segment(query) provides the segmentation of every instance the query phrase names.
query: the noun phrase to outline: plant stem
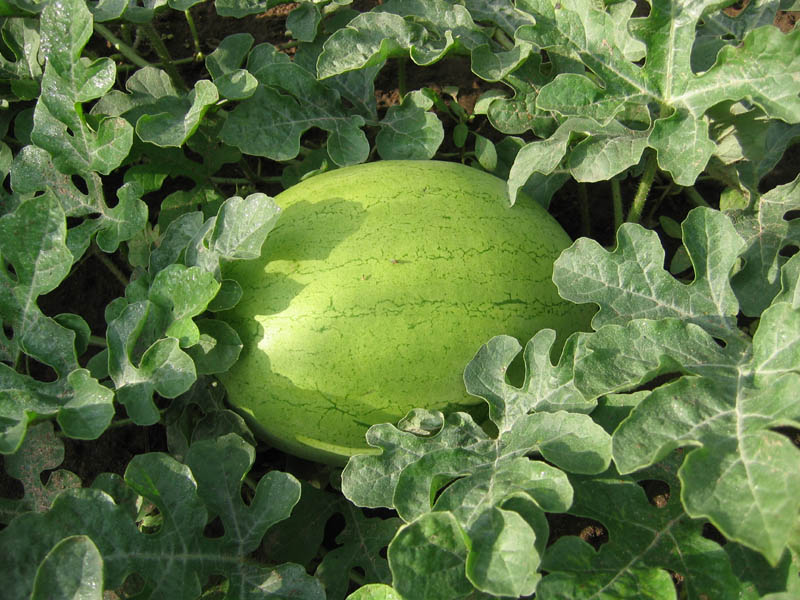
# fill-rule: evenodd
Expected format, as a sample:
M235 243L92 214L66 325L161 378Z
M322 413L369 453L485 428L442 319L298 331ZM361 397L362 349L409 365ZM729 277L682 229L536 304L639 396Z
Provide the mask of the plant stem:
M683 189L688 199L695 207L701 207L699 206L707 207L711 206L708 203L696 189L693 185L688 187L684 187Z
M623 212L623 204L621 190L621 185L619 180L615 178L611 178L611 184L612 198L614 222L614 231L617 231L624 221Z
M94 335L90 335L89 340L89 344L95 346L104 348L108 347L107 346L106 338Z
M658 221L658 218L654 215L656 215L665 197L670 194L670 193L673 188L673 184L671 183L665 187L662 192L659 196L655 201L650 203L650 209L647 218L646 222L651 223Z
M515 44L508 36L504 31L499 28L495 28L493 38L506 50L510 50L514 48Z
M250 179L242 177L209 177L209 181L213 183L224 184L231 184L238 185L251 184L252 182Z
M354 570L349 571L349 578L354 582L360 586L365 585L366 581L365 577Z
M126 288L129 284L129 280L125 275L110 259L107 255L94 245L93 244L92 249L93 254L101 261L121 284Z
M279 176L265 177L254 175L255 179L244 177L208 177L210 182L220 184L230 184L237 185L252 184L255 182L279 182L283 179Z
M292 48L299 46L299 42L296 40L291 40L289 41L277 44L274 46L279 50L284 50Z
M646 201L651 187L654 180L657 167L656 153L652 151L649 151L646 159L645 170L642 176L627 219L628 222L639 223L641 219Z
M196 26L192 16L189 9L183 11L192 36L195 53L195 60L202 60L203 56L203 53L201 49L199 38Z
M588 195L585 183L578 183L578 190L579 206L581 218L581 235L584 237L590 237L591 233L591 218Z
M261 179L253 170L249 164L245 160L241 160L238 165L242 170L246 177L250 183L257 183Z
M407 88L406 65L407 59L404 57L400 57L397 59L398 73L398 92L401 100L405 96L407 92Z
M121 23L119 27L119 33L124 42L135 50L137 47L134 40L131 35L131 29L128 23Z
M196 62L196 58L194 56L190 57L186 57L178 59L174 59L172 62L173 65L179 65L192 63ZM126 65L117 65L117 71L127 71L136 68L135 65ZM148 66L161 67L165 66L161 63L149 63Z
M184 91L188 89L179 72L178 72L166 46L158 33L152 23L146 23L140 26L150 42L151 46L158 55L162 63L164 69L178 88Z
M147 67L152 65L138 54L133 48L112 33L108 28L101 24L95 22L94 30L109 42L113 47L134 64L139 67Z
M127 426L135 423L132 418L121 419L116 421L112 421L108 426L107 429L117 428ZM162 416L166 413L167 409L165 408L158 411L160 416Z

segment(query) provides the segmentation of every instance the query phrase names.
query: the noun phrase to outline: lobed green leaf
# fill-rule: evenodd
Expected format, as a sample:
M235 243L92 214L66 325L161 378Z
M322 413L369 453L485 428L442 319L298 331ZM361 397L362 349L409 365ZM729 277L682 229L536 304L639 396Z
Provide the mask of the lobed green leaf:
M611 253L604 250L595 242L586 238L581 239L559 257L554 266L554 280L562 296L579 303L594 302L601 307L593 320L595 330L607 324L625 323L632 319L651 319L678 318L701 326L715 336L732 343L740 336L735 323L738 305L729 280L731 272L744 245L729 219L717 211L699 208L692 211L682 226L684 243L694 268L694 281L688 285L678 281L664 269L664 250L656 234L637 225L625 224L617 231L617 246Z
M42 39L42 52L46 59L41 92L34 114L34 127L30 137L35 144L49 152L55 165L62 173L71 174L92 171L108 174L120 165L129 152L132 144L133 128L123 120L115 117L100 120L96 129L90 126L82 112L76 108L82 103L99 98L109 91L114 82L116 71L113 61L107 58L100 58L93 62L81 56L81 51L92 34L92 17L82 0L55 0L46 6L42 12L40 27Z
M722 547L702 535L702 523L685 516L679 500L680 491L673 475L655 469L650 475L669 482L668 500L660 499L658 508L649 503L643 489L632 480L611 474L597 478L574 477L575 500L569 513L596 520L607 528L608 541L596 549L578 536L563 536L548 549L543 566L548 572L537 589L537 596L546 599L576 597L609 598L635 596L645 598L675 598L675 589L669 571L681 574L687 598L729 597L738 595L739 584Z
M301 598L307 600L323 600L324 592L318 581L307 575L301 567L287 563L276 567L264 567L244 562L245 554L256 547L270 525L288 516L299 494L299 483L290 475L272 472L260 480L251 505L230 502L253 460L254 450L236 436L226 436L214 441L196 443L189 452L197 473L166 455L157 453L138 455L129 464L125 474L126 486L154 504L162 517L158 531L149 534L138 531L133 516L124 505L116 503L109 494L98 489L71 490L59 495L48 512L22 514L0 532L0 557L10 578L0 593L1 598L29 597L35 586L55 583L48 574L59 567L55 558L46 558L56 544L73 545L62 540L79 536L81 542L71 552L62 547L55 553L67 560L84 557L97 567L97 553L84 551L90 539L100 556L107 589L118 589L129 574L136 573L146 582L142 598L168 597L187 600L197 598L209 574L217 574L227 581L227 598ZM221 538L209 538L204 535L204 527L214 514L219 515L227 533ZM217 486L219 481L226 482L226 494ZM20 548L19 539L30 540Z
M629 122L631 114L636 113L637 128L614 131L613 152L595 155L585 152L567 161L576 180L593 181L608 179L637 163L646 146L657 150L658 163L679 185L692 185L718 148L710 135L707 114L714 106L727 101L746 101L759 107L768 117L796 124L800 119L800 97L797 93L797 57L800 38L797 31L784 35L774 26L757 27L764 19L743 19L738 33L741 43L709 46L705 51L717 54L702 61L714 63L693 71L691 56L699 20L730 2L713 0L701 2L654 0L647 18L630 19L632 4L620 3L615 11L596 6L589 0L553 1L527 0L518 5L535 19L535 24L519 28L514 38L551 53L555 62L565 59L564 65L543 85L516 92L518 96L532 95L529 105L567 118L591 118L599 128ZM550 172L522 152L516 167L515 183L510 186L511 196L534 173ZM562 149L559 161L572 150ZM530 144L533 148L545 142L536 140ZM588 131L589 139L602 132Z
M781 269L788 259L780 254L786 248L800 243L800 219L789 217L790 211L800 209L800 176L792 182L777 187L762 196L754 210L734 210L727 213L747 245L742 255L744 264L731 280L743 312L749 316L757 316L768 307L781 288Z

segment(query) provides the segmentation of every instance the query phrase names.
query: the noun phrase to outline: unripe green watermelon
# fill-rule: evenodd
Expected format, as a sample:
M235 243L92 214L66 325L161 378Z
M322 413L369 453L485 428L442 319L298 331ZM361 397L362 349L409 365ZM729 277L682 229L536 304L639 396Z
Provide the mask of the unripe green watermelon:
M275 197L283 212L265 242L260 259L234 263L224 273L240 282L245 294L234 309L221 314L239 333L245 346L239 361L222 378L230 401L265 439L284 451L316 461L342 465L350 455L367 451L364 435L371 424L397 421L415 406L452 412L483 401L466 394L462 371L481 345L497 334L509 334L525 342L540 328L555 328L562 340L568 333L588 326L590 311L562 300L551 280L553 262L572 240L540 205L523 196L510 208L503 180L460 164L433 161L384 161L338 169L307 179Z

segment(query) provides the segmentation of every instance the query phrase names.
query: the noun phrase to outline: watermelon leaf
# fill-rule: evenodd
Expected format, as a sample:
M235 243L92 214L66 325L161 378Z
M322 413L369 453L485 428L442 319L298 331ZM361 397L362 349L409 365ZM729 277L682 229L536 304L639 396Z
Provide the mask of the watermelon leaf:
M0 595L9 598L30 596L36 575L37 591L57 561L48 554L56 544L77 544L79 548L52 550L72 561L87 545L85 538L91 539L101 559L107 587L118 588L129 573L137 573L146 583L148 597L196 598L209 573L214 572L225 578L233 597L283 598L288 597L316 600L324 598L322 586L299 566L288 563L275 567L265 567L242 561L243 556L257 547L269 526L287 517L299 496L300 486L296 479L286 473L272 472L260 480L250 506L231 504L229 495L216 485L220 480L228 483L228 491L239 488L254 459L254 449L234 434L208 442L199 442L191 447L188 461L195 463L196 472L166 455L157 453L137 455L125 471L125 484L154 505L160 515L157 533L142 533L126 509L101 490L87 488L68 491L58 496L50 511L43 513L27 513L13 520L0 534L0 556L10 577ZM202 531L213 515L220 516L226 534L220 538L207 538ZM29 539L22 553L18 551L17 540ZM97 554L92 550L87 556L97 566ZM211 463L203 457L210 453L215 457ZM85 540L78 542L63 542L74 537Z

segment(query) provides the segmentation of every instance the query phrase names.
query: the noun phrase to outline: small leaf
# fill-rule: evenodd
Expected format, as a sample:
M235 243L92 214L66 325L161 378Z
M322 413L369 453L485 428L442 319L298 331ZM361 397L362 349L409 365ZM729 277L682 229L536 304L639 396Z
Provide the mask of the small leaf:
M498 161L497 152L494 144L488 139L478 134L474 134L475 138L475 153L479 163L482 168L490 172L496 171Z
M540 561L535 545L535 535L518 513L497 508L491 508L480 515L469 529L469 537L476 549L469 553L466 562L466 574L475 587L485 592L500 596L526 596L533 593L541 576L536 572Z
M455 412L444 419L442 413L427 411L413 411L409 416L424 415L437 435L422 437L387 424L372 425L366 433L367 444L383 449L379 456L364 454L351 457L342 475L342 492L357 505L369 507L393 507L393 497L399 476L403 469L431 451L454 446L466 449L486 442L487 436L467 414Z
M248 15L265 13L268 9L285 2L283 0L215 0L215 8L218 15L222 17L230 17L241 18Z
M590 119L579 117L570 117L559 125L558 129L546 139L532 142L522 147L514 160L508 180L511 197L537 174L548 175L555 173L559 165L566 163L567 170L579 181L590 182L610 179L639 163L643 151L647 144L646 132L635 131L614 121L601 125ZM580 141L570 147L576 140Z
M212 275L198 267L188 267L178 264L172 264L156 273L148 293L148 298L154 303L169 309L171 322L176 322L191 318L198 315L204 311L221 286Z
M223 257L230 259L251 259L259 257L261 253L261 246L278 219L280 209L270 197L260 193L250 195L243 199L237 196L229 198L225 201L219 211L211 238L211 247Z
M151 108L152 112L142 115L136 122L136 133L143 140L163 147L168 146L180 147L193 135L205 113L219 98L217 87L212 83L206 80L198 80L193 88L185 97L176 96L172 97L162 96L153 98L155 106Z
M237 332L225 322L213 319L203 319L196 322L200 334L198 343L187 349L187 354L194 360L196 369L198 374L213 374L227 371L238 358L243 346Z
M64 460L64 443L55 436L51 422L44 422L30 427L22 445L15 453L5 457L4 464L7 474L23 483L25 493L24 497L17 501L13 511L18 514L29 511L43 512L47 510L56 496L67 488L81 488L81 481L74 473L64 470L56 470ZM50 470L46 483L42 483L42 473Z
M745 263L732 279L732 283L743 312L749 316L757 316L771 303L781 286L781 268L787 259L781 255L781 251L793 245L800 245L800 218L787 218L792 210L800 209L800 176L793 181L777 187L763 195L759 200L757 210L736 210L727 212L738 232L745 239L746 247L742 255Z
M77 369L68 375L67 379L73 393L72 397L65 403L58 413L58 422L65 434L72 438L90 440L96 439L109 425L115 413L113 402L114 396L112 391L100 383L85 369Z
M532 45L520 40L515 40L515 46L506 52L494 52L489 44L478 45L471 51L471 65L473 72L485 81L500 81L520 66L528 57L532 50Z
M781 292L775 297L774 302L787 302L795 309L800 308L800 254L794 254L784 265L781 271Z
M659 217L659 223L666 234L671 237L675 239L682 239L682 234L680 224L676 221L670 217L663 215Z
M156 10L167 5L167 0L139 0L140 4L136 2L129 2L128 6L123 14L123 19L131 23L144 24L152 22L154 18Z
M134 235L143 229L147 222L148 210L147 206L141 199L142 190L135 184L126 184L118 189L117 194L119 201L117 205L110 209L106 210L97 225L99 230L96 239L98 247L106 253L112 253L116 251L120 243L132 239Z
M401 596L390 586L383 584L368 584L361 587L351 594L347 596L346 600L402 600Z
M400 105L390 106L384 119L380 122L381 128L376 138L378 151L384 160L397 159L431 159L445 137L442 124L436 115L429 111L434 102L420 89L407 94Z
M53 291L66 276L72 264L72 256L65 244L66 225L64 213L55 197L47 194L22 203L15 211L0 217L0 253L13 266L17 284L25 288L27 297L26 304L38 296Z
M0 363L0 440L0 453L13 453L18 449L24 438L29 422L40 416L61 416L60 411L64 411L63 419L60 423L65 429L65 434L81 439L96 439L107 427L114 412L111 392L89 376L88 371L79 369L51 383L38 382L29 376L18 373L5 364Z
M688 111L679 110L669 117L656 121L649 137L649 145L657 151L659 165L671 174L676 184L687 186L693 185L697 177L705 168L715 149L715 144L711 141L708 130L708 125L705 121L697 120Z
M325 587L328 599L344 598L348 588L350 574L354 569L363 572L364 583L388 583L391 579L388 562L380 556L380 551L389 545L401 524L401 520L394 518L385 519L373 517L366 517L340 496L339 508L346 521L345 529L336 539L337 547L324 555L322 561L315 572L315 576L320 579Z
M458 123L454 129L453 136L453 142L458 148L462 148L465 144L469 130L465 123Z
M179 349L178 340L171 338L164 338L154 344L143 354L140 366L140 375L151 381L155 391L166 398L173 398L187 391L196 378L196 370L193 362L184 352Z
M291 32L292 36L296 39L303 42L312 42L315 38L317 33L317 29L322 18L319 8L314 4L305 2L300 4L288 14L286 25L287 30Z
M574 73L560 73L554 80L543 87L539 92L536 104L541 108L558 112L565 116L572 116L579 115L593 119L602 125L606 125L622 108L624 100L609 94L588 77Z
M188 213L198 213L202 223L202 217L208 218L215 215L224 200L223 196L213 187L203 185L199 185L190 190L179 190L170 194L162 201L159 214L158 225L164 231L177 218Z
M203 215L200 211L191 211L180 215L170 222L163 234L159 245L149 255L149 272L153 276L170 265L177 262L189 243L201 228L204 222Z
M100 552L89 537L81 535L64 538L47 555L36 573L31 600L103 600L103 562Z
M92 13L95 21L100 23L114 20L121 17L128 5L128 0L99 0L95 3L93 2L87 6Z
M519 419L506 437L506 442L512 447L518 444L522 447L530 448L536 447L545 459L568 472L584 474L596 474L604 472L609 466L611 459L611 439L606 432L587 415L561 411L553 413L541 412L524 416Z
M247 71L243 69L237 69L237 70L227 73L214 80L214 83L217 88L219 95L230 100L243 100L249 98L254 94L258 84L257 80Z
M214 80L226 74L237 71L244 62L252 46L254 39L252 35L248 33L236 33L227 36L220 42L213 52L208 55L205 60L206 67Z
M174 338L157 338L153 330L164 331L166 321L163 308L159 309L157 304L144 300L129 304L109 323L107 331L109 366L109 373L117 388L117 397L137 424L151 424L159 421L160 416L151 398L154 391L168 398L173 398L188 390L196 378L195 362L180 349L178 340Z
M388 557L393 579L393 587L404 597L412 597L422 600L453 600L467 596L473 589L465 574L464 565L468 551L468 540L452 515L446 512L434 512L425 514L417 520L400 529L389 546Z
M209 304L208 308L210 311L219 312L233 308L239 301L242 298L243 290L241 286L236 280L230 279L222 279L219 292Z

